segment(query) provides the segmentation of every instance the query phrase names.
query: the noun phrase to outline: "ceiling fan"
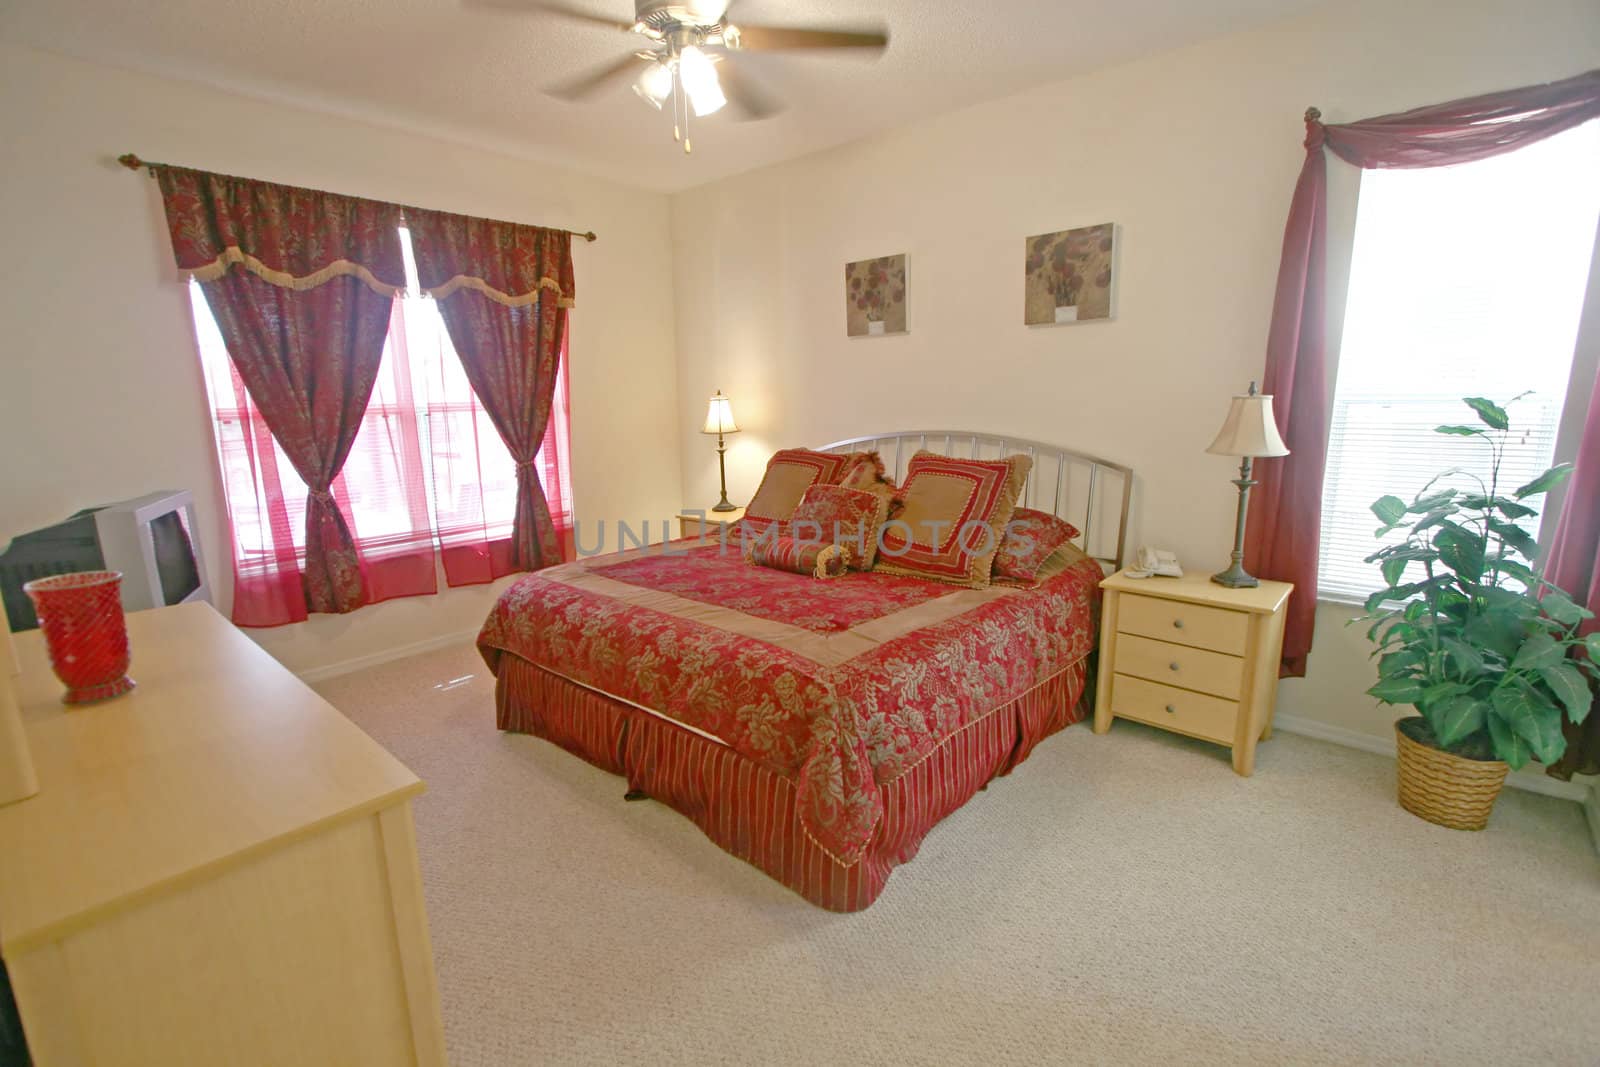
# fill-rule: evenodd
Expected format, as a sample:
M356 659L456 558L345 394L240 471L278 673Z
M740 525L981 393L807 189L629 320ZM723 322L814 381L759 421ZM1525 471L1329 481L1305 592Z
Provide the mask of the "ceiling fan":
M630 22L599 16L565 4L538 0L470 0L477 5L548 13L629 32L644 38L640 50L545 92L571 102L588 96L636 69L634 93L660 111L672 104L675 137L687 154L693 150L688 133L689 116L703 117L721 109L729 100L750 119L762 119L779 111L783 106L740 69L732 54L741 51L776 51L814 49L851 49L881 52L889 42L887 33L880 30L853 31L771 27L729 22L727 15L731 0L635 0L635 16Z

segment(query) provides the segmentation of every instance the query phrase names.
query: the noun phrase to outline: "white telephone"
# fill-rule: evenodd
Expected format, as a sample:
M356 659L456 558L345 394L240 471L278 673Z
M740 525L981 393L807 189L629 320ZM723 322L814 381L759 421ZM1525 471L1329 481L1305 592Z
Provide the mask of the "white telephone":
M1182 578L1183 573L1177 557L1173 553L1147 545L1138 549L1136 566L1127 570L1126 575L1131 578L1145 578L1156 576Z

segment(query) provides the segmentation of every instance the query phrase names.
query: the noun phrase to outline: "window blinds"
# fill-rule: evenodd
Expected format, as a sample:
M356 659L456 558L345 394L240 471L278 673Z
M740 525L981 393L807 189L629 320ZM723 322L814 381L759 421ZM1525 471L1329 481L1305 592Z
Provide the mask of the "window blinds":
M1324 598L1359 600L1384 586L1377 567L1362 560L1385 544L1372 536L1379 525L1370 504L1389 492L1409 501L1434 475L1453 467L1463 471L1441 483L1468 489L1489 476L1489 449L1478 440L1435 434L1438 424L1479 423L1461 397L1484 396L1501 403L1529 391L1509 407L1512 426L1499 486L1513 490L1550 466L1562 412L1600 208L1600 121L1495 159L1449 168L1363 172L1352 269L1325 479L1319 585ZM1537 534L1539 518L1523 519L1524 527Z

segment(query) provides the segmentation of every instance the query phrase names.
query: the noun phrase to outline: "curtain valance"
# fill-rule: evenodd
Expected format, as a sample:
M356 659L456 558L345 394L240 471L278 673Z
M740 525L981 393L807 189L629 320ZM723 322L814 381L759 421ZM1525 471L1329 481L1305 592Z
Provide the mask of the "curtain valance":
M1325 126L1314 120L1308 123L1308 148L1315 150L1319 141L1340 158L1362 169L1420 168L1457 165L1486 159L1531 144L1600 116L1600 69L1555 82L1483 95L1439 106L1430 106L1353 123Z
M514 307L537 303L543 294L553 295L562 309L574 306L574 285L571 232L429 210L407 209L405 222L411 234L420 285L424 292L441 299L465 288L474 290L497 303Z
M219 279L235 263L275 286L304 291L318 286L337 276L354 276L380 295L391 296L404 288L406 280L398 230L403 209L395 204L165 165L150 166L160 185L176 263L179 270L204 282Z

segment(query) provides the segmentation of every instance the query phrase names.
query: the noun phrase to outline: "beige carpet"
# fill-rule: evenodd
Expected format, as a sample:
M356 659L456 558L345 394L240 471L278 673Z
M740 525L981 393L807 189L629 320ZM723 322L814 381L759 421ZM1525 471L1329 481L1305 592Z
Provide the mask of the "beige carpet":
M1392 761L1281 733L1261 748L1255 778L1236 778L1220 749L1124 723L1102 738L1079 725L1043 744L1029 761L938 827L869 911L849 917L822 912L713 845L686 820L654 802L623 803L624 783L540 741L493 730L492 680L465 646L347 675L319 689L430 783L415 810L449 1051L456 1067L567 1062L719 1063L1594 1063L1600 1060L1600 870L1577 805L1508 790L1485 833L1461 834L1424 824L1395 806Z

